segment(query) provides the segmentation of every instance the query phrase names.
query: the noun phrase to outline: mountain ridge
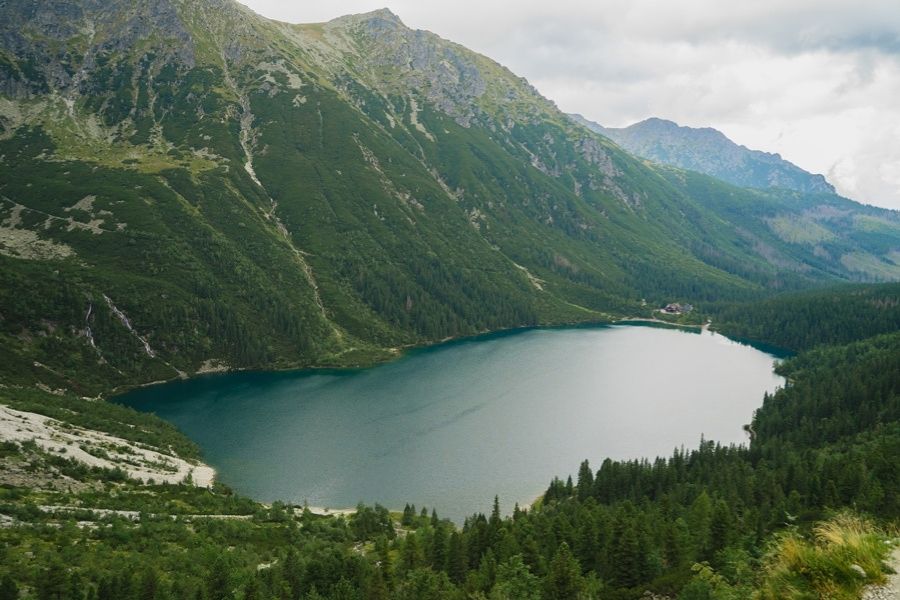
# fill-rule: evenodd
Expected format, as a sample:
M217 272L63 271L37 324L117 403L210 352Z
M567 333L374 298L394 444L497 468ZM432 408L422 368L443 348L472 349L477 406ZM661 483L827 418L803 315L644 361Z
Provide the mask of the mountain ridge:
M883 578L888 535L868 519L896 522L900 415L900 284L818 288L851 281L900 280L900 213L860 205L835 194L739 188L703 174L636 158L608 139L574 123L503 66L428 33L408 30L386 18L300 26L264 20L229 0L7 0L0 3L0 406L1 536L0 597L100 598L575 598L858 596L863 585ZM540 499L504 518L496 496L493 511L470 516L462 527L408 504L400 515L360 504L352 514L283 503L259 504L209 480L198 446L153 414L135 412L102 397L137 385L225 370L362 366L394 358L405 348L484 331L650 315L667 302L692 303L694 324L711 316L718 330L800 351L777 368L792 384L764 398L748 426L749 446L722 445L708 439L664 458L583 463L572 478L554 479Z
M822 175L810 173L782 158L780 154L754 150L733 142L722 132L711 127L694 128L680 125L670 120L652 117L623 128L608 128L593 122L580 115L572 114L572 118L577 122L615 141L634 154L658 162L703 173L742 187L765 188L781 188L808 193L835 193L835 189Z
M86 392L194 373L210 364L241 368L358 365L393 357L403 347L504 328L632 316L646 310L640 300L699 302L759 295L839 280L876 280L900 278L900 219L895 213L860 206L830 194L802 195L746 190L636 159L610 140L575 123L523 79L496 62L428 32L409 29L394 15L382 11L300 26L263 19L231 0L41 3L12 0L3 7L0 42L0 274L7 364L14 381L38 380L52 388L82 386ZM37 301L22 306L20 295L26 288Z

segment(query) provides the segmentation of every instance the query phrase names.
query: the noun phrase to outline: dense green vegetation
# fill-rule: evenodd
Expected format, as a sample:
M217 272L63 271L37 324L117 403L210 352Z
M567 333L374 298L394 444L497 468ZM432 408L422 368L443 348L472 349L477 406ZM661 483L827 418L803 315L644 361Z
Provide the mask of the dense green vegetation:
M387 12L346 18L321 26L285 27L252 14L234 3L106 2L33 3L16 0L3 4L0 25L0 276L0 376L13 383L38 383L84 395L189 374L206 367L257 368L358 365L388 359L403 347L505 328L643 316L664 303L734 301L841 280L886 280L900 277L893 252L900 244L897 215L832 196L744 190L698 174L650 166L574 122L519 78L488 59L432 35L412 31ZM129 28L134 22L153 23L149 30ZM447 64L455 76L440 77Z
M585 461L574 479L553 481L538 506L502 518L496 506L489 515L473 515L459 528L424 509L408 506L401 515L363 506L350 518L325 518L277 504L269 509L235 497L223 488L207 491L175 486L141 486L100 476L95 488L74 493L6 489L2 512L23 523L2 530L5 573L20 589L39 598L466 598L638 598L647 589L684 598L807 597L788 594L790 586L814 595L830 588L836 597L848 597L864 583L880 580L886 547L877 528L845 515L823 523L845 507L888 523L900 517L900 365L900 332L841 345L822 346L789 359L778 368L791 384L765 400L749 427L753 437L749 447L723 447L709 440L693 451L678 450L668 459L604 463L595 472ZM139 511L137 517L92 513L97 508ZM137 419L130 412L115 406L117 420ZM4 460L13 460L27 449L10 447ZM77 506L77 514L37 506ZM865 578L847 570L854 562L865 569ZM80 528L71 523L74 514L91 524ZM244 515L240 520L196 515Z
M524 82L492 61L431 35L409 30L385 12L303 28L268 22L229 2L11 2L0 10L0 403L192 458L199 449L165 422L88 397L209 368L279 368L370 363L395 356L402 347L509 327L647 316L666 301L692 302L724 332L801 352L779 368L790 381L752 417L750 447L722 447L713 441L654 460L582 464L575 479L554 480L537 506L470 517L461 527L411 506L399 514L364 505L351 517L321 517L299 507L263 506L225 490L135 483L121 470L86 466L31 442L0 444L0 470L14 482L0 489L0 599L251 599L638 598L648 589L684 600L832 596L849 598L862 584L882 578L883 536L876 526L843 511L863 513L875 523L900 519L900 303L897 285L807 289L839 282L897 280L898 215L827 194L743 190L695 173L647 165L572 122ZM864 568L864 578L848 571L850 560Z
M900 330L900 284L883 284L877 285L843 286L776 296L751 302L714 304L703 308L711 315L715 328L730 336L767 342L781 348L796 351L806 350L821 344L840 344L873 336L879 333Z

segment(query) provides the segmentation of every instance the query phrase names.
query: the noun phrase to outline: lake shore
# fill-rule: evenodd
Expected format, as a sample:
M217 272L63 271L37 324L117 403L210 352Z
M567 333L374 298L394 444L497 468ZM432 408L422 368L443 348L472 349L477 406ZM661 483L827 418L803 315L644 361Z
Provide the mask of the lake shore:
M489 500L497 493L508 513L516 500L524 509L535 501L555 474L574 473L583 460L652 458L671 455L673 448L696 443L702 435L728 444L744 441L742 426L760 403L764 392L774 390L782 381L772 373L772 357L752 348L645 322L601 327L558 328L491 336L410 353L402 360L367 370L278 373L250 372L232 373L141 389L120 400L136 410L154 412L183 430L221 471L221 480L241 494L260 499L309 499L319 514L344 514L360 500L397 508L407 503L436 508L439 515L458 521L489 508ZM733 400L722 404L724 394Z

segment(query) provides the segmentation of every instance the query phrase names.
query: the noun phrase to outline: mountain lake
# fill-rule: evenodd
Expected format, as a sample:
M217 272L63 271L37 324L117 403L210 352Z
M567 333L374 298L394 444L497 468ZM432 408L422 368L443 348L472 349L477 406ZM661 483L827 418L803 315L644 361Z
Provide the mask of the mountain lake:
M543 492L554 476L574 475L584 458L597 470L605 458L630 459L671 455L675 447L696 448L702 437L726 444L748 442L744 427L764 397L785 383L772 369L777 356L713 333L634 325L533 329L481 336L413 351L393 362L369 368L342 371L240 372L210 375L138 389L113 400L140 410L154 413L176 425L201 447L206 460L218 470L218 479L238 492L264 502L276 500L319 507L344 508L363 502L400 510L408 502L458 521L476 512L488 513L496 494L505 513L516 503L526 506Z

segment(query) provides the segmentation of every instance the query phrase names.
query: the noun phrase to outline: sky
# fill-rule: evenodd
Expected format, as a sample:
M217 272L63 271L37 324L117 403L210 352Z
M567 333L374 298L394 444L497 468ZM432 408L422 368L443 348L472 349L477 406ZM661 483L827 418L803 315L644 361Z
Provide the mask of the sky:
M265 17L296 23L325 21L338 16L388 7L410 27L431 31L488 56L525 78L566 112L577 112L609 128L625 126L652 116L694 127L714 127L746 147L777 153L808 171L824 174L841 194L868 204L900 209L900 3L896 0L760 0L749 2L724 2L716 0L367 0L240 0Z

